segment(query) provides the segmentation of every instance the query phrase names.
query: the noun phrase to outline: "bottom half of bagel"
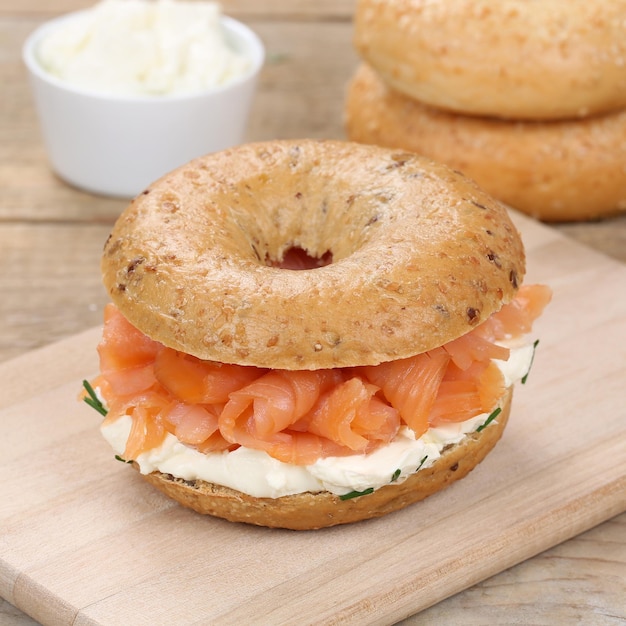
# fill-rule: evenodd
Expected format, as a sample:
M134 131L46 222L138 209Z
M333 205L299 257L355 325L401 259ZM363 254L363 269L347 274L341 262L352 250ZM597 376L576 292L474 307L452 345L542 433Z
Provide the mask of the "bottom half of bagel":
M346 499L327 491L298 493L274 498L254 497L236 490L201 480L186 480L157 471L142 475L148 482L178 503L199 513L223 518L230 521L270 527L297 530L310 530L356 522L385 515L422 500L464 477L482 461L494 447L502 435L509 416L513 389L508 387L499 404L501 410L494 419L485 426L467 434L457 443L447 445L432 464L416 471L401 482L391 482L369 493Z
M601 218L626 211L626 110L599 116L564 121L526 122L454 114L430 107L390 89L373 69L363 63L357 70L348 88L345 106L345 121L348 138L353 141L415 152L444 163L472 178L485 190L504 203L529 215L547 222L581 221Z
M514 385L527 382L538 340L531 341L532 325L552 297L550 288L544 285L522 285L514 298L475 329L435 349L409 357L368 366L312 370L269 370L202 360L159 344L131 326L119 312L109 309L100 344L101 373L91 383L83 380L85 402L104 416L99 429L119 460L131 462L141 475L175 501L198 512L237 522L289 529L316 529L383 516L423 499L463 477L484 459L502 435L511 407Z

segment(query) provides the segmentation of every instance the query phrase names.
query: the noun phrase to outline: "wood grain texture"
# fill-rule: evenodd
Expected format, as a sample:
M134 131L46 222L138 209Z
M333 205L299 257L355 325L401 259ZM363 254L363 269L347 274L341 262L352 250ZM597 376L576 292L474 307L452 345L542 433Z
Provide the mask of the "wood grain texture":
M534 559L518 565L404 621L405 626L428 626L434 624L462 624L466 626L483 626L487 624L544 624L548 626L556 624L592 624L596 626L620 626L626 618L626 604L624 574L626 570L626 549L622 541L626 533L626 515L623 514L569 541L552 548ZM553 598L549 604L543 601L545 597ZM589 568L594 569L595 575L589 575ZM503 605L502 598L508 599Z
M49 171L19 52L24 39L44 18L93 4L85 0L1 0L0 11L0 219L0 361L23 355L2 370L0 408L28 399L32 392L31 371L35 360L39 392L63 385L68 370L28 351L99 324L104 296L97 270L103 238L125 202L85 194L67 186ZM225 0L226 11L248 21L262 36L268 48L268 62L264 71L249 128L249 139L280 137L343 137L342 113L344 88L357 62L351 43L351 14L354 0ZM625 623L624 576L626 569L626 513L475 585L463 580L467 589L406 620L410 624L585 624L616 625ZM557 231L626 262L626 216L589 224L556 225ZM4 626L30 626L36 622L0 600L0 623ZM94 354L83 346L89 337L63 353L63 362L75 362L82 373ZM604 341L601 346L585 348L623 368L625 359L616 342ZM558 260L563 273L584 271L587 255L578 256L578 248L569 248L573 257ZM570 331L578 318L576 310L561 310ZM604 306L591 297L580 304L585 313ZM615 293L623 293L625 284L622 277L606 300L611 308ZM575 400L595 395L587 386L574 394ZM581 365L573 375L583 382L589 373ZM546 250L536 258L547 264L553 255ZM4 525L0 525L0 547L5 545ZM624 380L613 381L614 388L622 389ZM552 231L532 240L551 239ZM2 482L0 502L7 503ZM550 404L557 413L558 397ZM392 618L385 616L377 622L388 623ZM575 291L575 282L563 287ZM30 588L26 580L22 579L22 589ZM148 585L145 594L155 597ZM48 536L47 527L38 536Z
M535 329L542 340L529 385L516 391L512 420L495 452L464 481L418 505L379 520L309 534L259 529L199 516L170 503L122 464L116 464L97 431L98 415L74 400L82 376L93 373L99 328L1 365L2 396L11 398L0 412L0 468L6 479L0 513L5 539L0 555L0 594L43 623L74 624L117 624L122 617L138 624L192 623L201 618L215 624L250 623L288 624L295 613L301 623L386 623L407 617L624 511L626 504L626 425L624 421L623 382L626 377L625 348L615 350L615 342L626 337L626 294L610 299L616 285L626 282L626 267L558 236L556 232L516 215L527 244L531 279L551 283L556 297ZM52 382L37 374L41 384L34 398L27 378L39 372L54 372ZM587 418L595 410L602 426ZM23 475L24 460L29 458L29 474ZM588 342L597 347L593 354L586 353ZM211 600L201 593L208 585Z
M17 223L4 224L0 230L0 287L3 293L11 293L11 298L0 298L0 352L4 358L9 358L77 332L87 324L92 326L101 322L102 308L108 299L101 283L98 257L111 227L94 224L87 226L57 222L53 224L36 223L28 225Z

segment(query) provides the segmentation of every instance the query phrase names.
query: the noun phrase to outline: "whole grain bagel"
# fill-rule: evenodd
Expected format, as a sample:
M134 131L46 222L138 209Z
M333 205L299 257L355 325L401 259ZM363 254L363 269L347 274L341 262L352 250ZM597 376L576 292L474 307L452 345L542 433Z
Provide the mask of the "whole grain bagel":
M513 389L508 389L501 400L502 412L486 428L470 433L459 442L444 448L439 458L431 465L412 474L403 482L386 485L369 494L347 500L326 491L318 493L307 492L276 498L256 498L232 489L200 480L188 481L156 471L143 476L148 482L179 503L200 513L221 517L230 521L297 530L310 530L350 523L382 516L424 499L466 476L487 456L502 436L509 416Z
M462 113L520 119L551 119L580 117L626 107L626 0L599 0L595 2L556 0L531 1L523 0L360 0L356 7L354 43L362 58L378 71L387 83L399 91L430 105Z
M474 179L483 189L508 205L544 221L578 221L604 217L626 210L626 110L579 120L540 122L517 122L452 114L424 105L389 88L369 66L362 64L357 70L348 88L345 106L346 131L350 140L417 152L435 160L445 163Z
M459 173L414 154L354 143L334 141L294 140L250 144L200 158L163 177L136 198L119 218L105 247L102 263L104 285L122 314L146 335L170 347L206 360L284 369L314 369L375 364L425 352L468 332L513 298L525 272L522 241L503 207ZM333 261L311 270L293 270L277 267L289 249L304 249L311 259Z

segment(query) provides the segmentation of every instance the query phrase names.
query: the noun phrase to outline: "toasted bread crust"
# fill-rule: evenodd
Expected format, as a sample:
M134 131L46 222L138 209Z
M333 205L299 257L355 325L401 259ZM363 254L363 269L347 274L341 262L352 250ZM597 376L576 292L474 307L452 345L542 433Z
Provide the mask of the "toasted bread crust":
M157 472L143 476L147 481L180 504L197 512L222 518L235 522L242 522L262 526L302 530L309 530L350 523L381 516L402 509L435 493L464 477L486 457L501 437L507 422L511 406L512 388L505 393L502 402L502 411L495 420L479 432L470 433L461 442L447 447L433 465L420 470L401 483L391 483L370 494L344 500L329 492L313 493L309 492L275 498L256 498L229 488L199 480L187 481Z
M504 207L459 173L414 154L349 142L296 140L250 144L203 157L165 176L142 194L121 214L105 247L102 263L103 281L114 303L129 321L152 339L201 359L279 369L316 369L378 364L428 351L468 332L513 298L525 272L523 244ZM300 272L273 267L267 261L280 261L290 247L301 247L314 259L332 253L332 264Z
M499 0L359 0L355 15L355 45L362 58L375 68L393 88L431 106L468 114L516 119L552 119L573 118L617 110L626 106L626 41L623 24L626 0L600 0L590 2Z
M543 221L578 221L599 218L626 211L626 141L626 110L585 119L542 122L519 122L461 115L430 107L390 89L371 67L362 64L355 73L348 88L345 106L346 133L350 140L417 152L463 172L489 193L506 204Z

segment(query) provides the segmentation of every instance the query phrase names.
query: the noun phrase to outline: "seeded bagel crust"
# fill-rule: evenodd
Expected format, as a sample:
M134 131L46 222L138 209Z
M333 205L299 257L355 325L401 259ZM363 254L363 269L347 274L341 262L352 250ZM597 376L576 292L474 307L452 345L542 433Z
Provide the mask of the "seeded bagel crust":
M459 173L411 153L354 143L334 141L294 140L249 144L197 159L162 178L137 197L118 219L103 252L102 267L104 284L121 313L146 335L170 347L206 360L284 369L313 369L375 364L424 352L465 334L512 299L524 275L524 252L520 238L504 207ZM272 267L292 247L304 249L314 259L332 253L332 263L315 269L295 271Z
M580 117L626 107L626 0L597 0L593 2L558 0L358 0L355 16L355 46L360 55L384 77L385 81L399 91L430 105L462 113L520 119L554 119Z
M461 171L476 181L483 189L508 205L543 221L578 221L599 218L626 211L626 110L583 119L542 122L519 122L459 115L430 107L389 88L372 68L363 63L357 70L348 88L345 106L346 132L350 140L417 152Z
M312 493L308 492L276 498L256 498L232 489L199 480L187 481L157 471L143 476L149 483L180 504L197 512L223 518L235 522L243 522L256 525L297 530L309 530L350 523L382 516L424 499L464 477L486 457L501 437L509 416L512 392L509 388L502 398L502 412L489 425L479 432L471 432L460 443L447 446L434 464L413 474L403 482L386 485L369 494L344 500L329 492Z

